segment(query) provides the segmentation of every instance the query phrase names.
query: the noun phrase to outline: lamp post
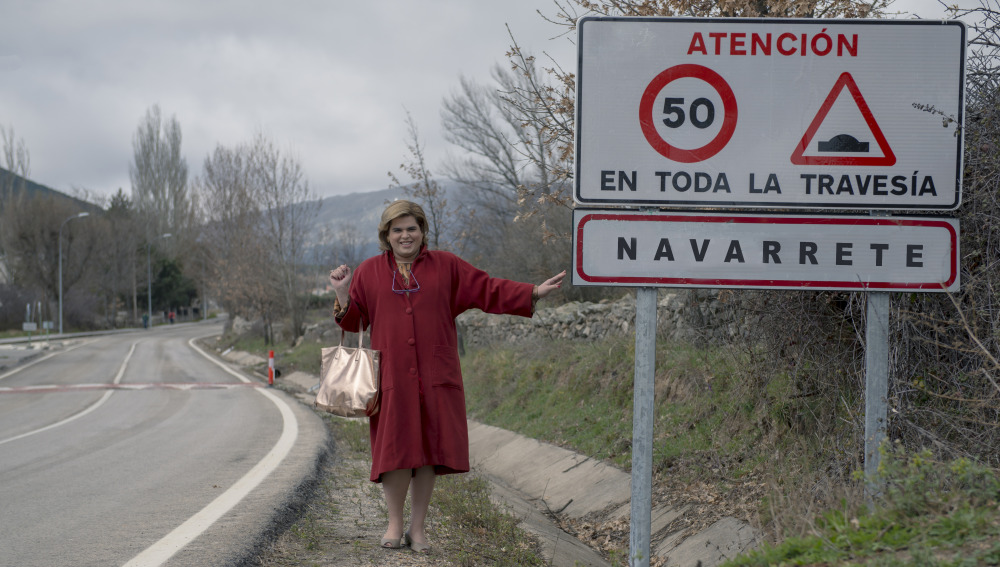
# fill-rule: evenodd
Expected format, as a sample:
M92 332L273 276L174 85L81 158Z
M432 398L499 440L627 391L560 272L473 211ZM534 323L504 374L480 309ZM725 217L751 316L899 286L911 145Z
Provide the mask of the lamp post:
M65 219L61 225L58 234L58 243L59 257L58 272L59 320L59 335L63 334L63 292L62 269L62 230L68 222L75 219L89 216L89 212L82 212Z
M151 241L147 243L147 294L148 306L147 304L148 311L147 313L149 328L152 329L152 321L151 284L152 280L151 273ZM165 233L157 237L157 239L172 237L172 233Z

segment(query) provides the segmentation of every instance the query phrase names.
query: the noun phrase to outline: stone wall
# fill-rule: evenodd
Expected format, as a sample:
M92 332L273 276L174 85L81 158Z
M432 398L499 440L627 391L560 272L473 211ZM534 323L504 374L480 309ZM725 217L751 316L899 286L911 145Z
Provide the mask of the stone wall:
M514 316L486 314L476 309L458 316L457 324L465 346L473 348L502 343L517 344L541 338L556 340L597 340L612 336L625 336L634 333L635 311L635 293L629 289L619 300L604 300L598 303L584 302L572 302L549 308L540 308L532 319ZM692 342L696 341L720 343L737 336L749 336L749 326L745 319L737 315L718 290L659 290L657 304L657 332L659 336L677 341ZM334 345L340 341L340 330L331 317L318 323L307 326L305 336L298 340ZM232 328L246 331L253 327L249 322L236 318ZM357 335L348 333L344 344L351 346L357 346Z
M499 343L516 344L538 338L569 340L593 340L633 333L635 317L635 293L630 290L617 301L604 300L598 303L573 302L551 308L540 308L532 319L513 316L485 314L477 310L464 313L457 320L465 347L481 347ZM657 335L674 340L723 342L736 336L747 336L749 331L746 321L734 312L717 290L660 290L658 295L657 322Z

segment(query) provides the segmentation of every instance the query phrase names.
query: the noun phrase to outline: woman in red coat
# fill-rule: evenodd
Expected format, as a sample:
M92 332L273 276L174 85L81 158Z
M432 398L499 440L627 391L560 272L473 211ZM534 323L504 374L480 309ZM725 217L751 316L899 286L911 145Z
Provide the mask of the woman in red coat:
M407 201L395 201L383 212L379 226L380 255L364 260L354 272L344 264L329 273L337 297L336 318L342 328L352 333L370 327L372 348L380 351L381 410L369 419L372 458L371 481L382 483L389 514L389 524L381 544L395 549L409 543L414 551L428 551L424 523L436 475L469 472L468 437L463 386L458 355L455 316L473 307L489 313L504 313L532 317L535 302L560 287L565 271L537 286L492 277L449 252L427 250L424 237L427 232L427 219L420 205ZM407 491L411 492L411 528L404 532L403 510Z

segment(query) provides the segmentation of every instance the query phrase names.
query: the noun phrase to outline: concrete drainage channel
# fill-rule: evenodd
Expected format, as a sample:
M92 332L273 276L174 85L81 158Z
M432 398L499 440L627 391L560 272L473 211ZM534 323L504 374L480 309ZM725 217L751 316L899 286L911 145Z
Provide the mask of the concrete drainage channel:
M575 537L563 531L549 517L554 512L577 521L596 513L605 513L610 520L622 519L627 523L630 512L630 474L580 454L505 430L469 420L470 456L473 468L492 483L494 496L521 520L522 527L539 539L546 560L556 567L574 567L578 565L604 567L610 565L597 552ZM652 511L651 548L653 555L663 559L667 567L699 565L712 567L760 544L763 536L747 523L732 517L722 518L701 531L680 530L668 533L668 526L686 513L687 507L654 506ZM296 390L296 398L310 407L315 399L316 376L300 372L294 372L279 379ZM267 359L243 352L226 352L224 358L235 364L246 367L266 367Z

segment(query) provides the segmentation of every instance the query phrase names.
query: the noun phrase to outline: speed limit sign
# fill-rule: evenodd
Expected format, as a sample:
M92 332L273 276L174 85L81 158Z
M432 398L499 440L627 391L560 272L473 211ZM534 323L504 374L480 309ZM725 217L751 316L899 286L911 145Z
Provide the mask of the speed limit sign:
M960 21L584 17L578 23L579 68L577 77L575 201L581 205L599 204L739 208L954 210L960 202L966 28Z
M713 156L726 146L734 133L737 120L738 110L734 92L719 74L704 66L692 64L684 64L669 68L656 76L643 93L639 107L640 125L647 140L658 153L671 160L685 163L700 162ZM673 146L656 125L655 117L659 111L660 93L674 82L686 78L700 79L709 85L722 101L720 129L708 143L698 148L688 149ZM685 97L665 96L662 104L663 124L667 132L675 132L687 123L698 130L704 130L716 124L716 103L703 96L693 99L687 107Z

